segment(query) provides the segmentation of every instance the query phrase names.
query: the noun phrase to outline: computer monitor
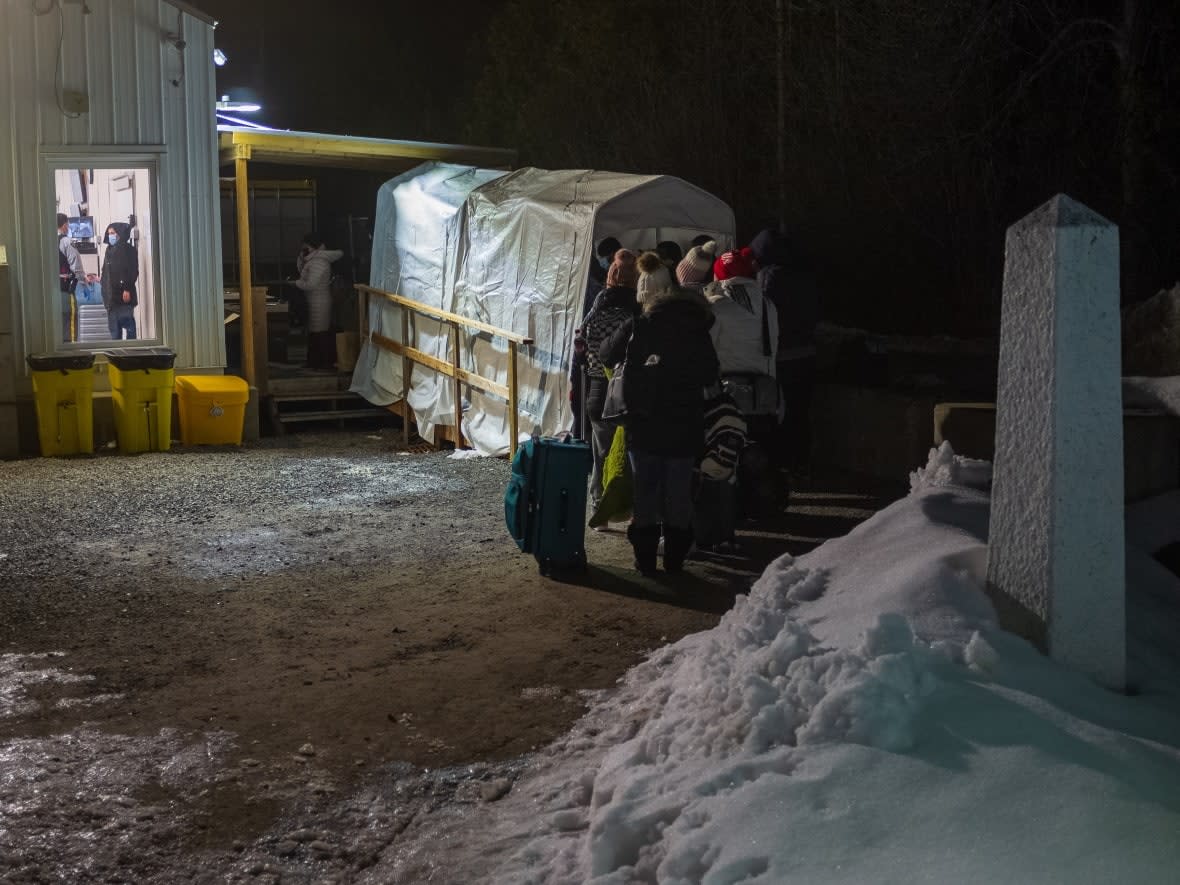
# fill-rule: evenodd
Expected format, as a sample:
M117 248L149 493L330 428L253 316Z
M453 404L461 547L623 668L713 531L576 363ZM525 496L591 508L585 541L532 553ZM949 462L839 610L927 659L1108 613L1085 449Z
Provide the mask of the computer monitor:
M84 217L72 217L68 218L68 236L72 239L76 240L83 239L91 239L95 236L94 223L94 219L91 215Z

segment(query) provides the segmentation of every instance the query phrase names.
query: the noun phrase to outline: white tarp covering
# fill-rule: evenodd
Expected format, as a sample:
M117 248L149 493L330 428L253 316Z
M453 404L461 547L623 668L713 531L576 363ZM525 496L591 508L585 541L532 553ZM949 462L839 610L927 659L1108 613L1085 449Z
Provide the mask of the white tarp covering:
M686 249L691 238L706 233L728 248L734 242L734 213L723 201L680 179L582 170L547 171L529 167L510 173L429 162L382 185L378 195L370 285L532 338L535 344L521 348L518 375L521 434L552 434L571 426L567 379L574 329L580 324L594 243L610 235L632 249L652 248L661 240L674 240ZM490 455L509 451L507 403L499 397L471 389L461 430L473 447ZM351 388L379 406L401 399L401 359L365 341ZM450 379L416 365L408 398L424 437L435 424L453 424L454 410ZM508 342L472 331L461 336L461 366L507 386ZM421 316L411 323L411 343L418 349L449 362L445 327ZM370 305L370 329L397 340L401 337L400 308L384 301Z

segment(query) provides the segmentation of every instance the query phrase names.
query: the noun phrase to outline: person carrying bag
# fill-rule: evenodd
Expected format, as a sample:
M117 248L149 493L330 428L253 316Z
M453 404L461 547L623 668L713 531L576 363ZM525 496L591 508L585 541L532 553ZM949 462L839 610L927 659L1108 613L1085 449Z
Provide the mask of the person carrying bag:
M713 319L700 296L673 286L669 272L655 253L646 253L639 257L640 282L637 288L643 306L640 315L617 330L598 351L604 365L623 365L622 379L614 383L622 390L624 406L613 413L622 417L634 488L634 518L628 530L637 569L647 576L655 571L661 534L664 539L664 570L680 572L692 542L693 474L703 446L704 404L702 390L718 381L718 359L708 332Z

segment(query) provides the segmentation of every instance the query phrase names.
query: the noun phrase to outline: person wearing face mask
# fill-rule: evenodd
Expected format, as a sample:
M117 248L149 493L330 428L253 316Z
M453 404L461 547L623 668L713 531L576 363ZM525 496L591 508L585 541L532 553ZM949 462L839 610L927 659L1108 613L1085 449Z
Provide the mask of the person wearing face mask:
M616 238L612 236L604 238L596 247L594 260L591 264L587 282L582 314L583 319L589 314L599 293L607 286L606 277L615 255L622 246Z
M125 331L127 340L134 340L137 336L136 322L134 312L138 302L136 286L139 273L138 251L129 241L130 225L123 222L112 222L105 230L106 251L101 272L101 286L103 303L107 313L110 337L115 340L122 340Z

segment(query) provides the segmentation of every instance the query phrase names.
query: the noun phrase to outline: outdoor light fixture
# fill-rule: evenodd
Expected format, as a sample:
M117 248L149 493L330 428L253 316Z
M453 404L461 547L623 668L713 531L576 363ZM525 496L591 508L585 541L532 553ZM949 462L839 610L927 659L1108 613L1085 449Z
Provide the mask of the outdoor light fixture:
M212 56L214 64L219 67L224 66L227 62L227 57L223 51L218 48L214 48L213 51Z
M261 110L261 104L256 101L250 100L232 100L229 94L221 96L220 100L216 102L216 111L229 111L241 113L252 113Z

